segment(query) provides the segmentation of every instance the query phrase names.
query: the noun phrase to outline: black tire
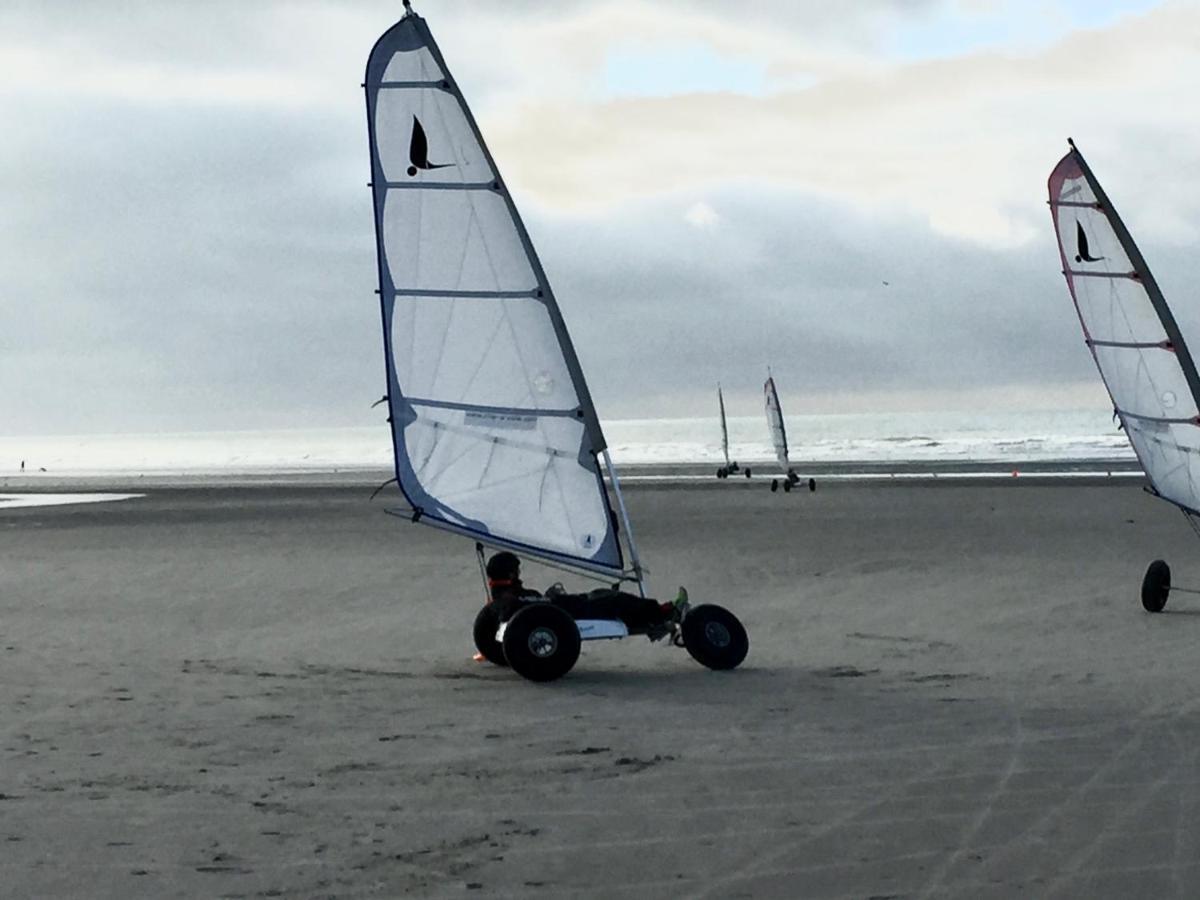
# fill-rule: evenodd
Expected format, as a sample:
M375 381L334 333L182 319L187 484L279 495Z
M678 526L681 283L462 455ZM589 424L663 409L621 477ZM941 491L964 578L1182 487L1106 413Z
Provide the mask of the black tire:
M581 646L579 630L573 619L564 611L548 603L537 602L529 605L517 612L509 622L503 638L504 657L515 672L532 681L541 682L556 680L570 671L579 657Z
M744 471L745 478L749 479L750 477L751 479L751 470L748 466Z
M808 488L810 492L815 492L816 488L816 484L815 479L810 477L808 480Z
M789 492L792 490L793 484L790 480L785 480L783 483L783 488L785 492Z
M499 627L499 618L493 606L489 604L482 607L475 619L473 630L474 643L480 653L490 662L499 666L507 667L508 663L504 656L502 645L495 637Z
M772 479L770 486L770 490L773 492L778 492L779 483L777 479Z
M1145 610L1152 613L1157 613L1162 611L1166 605L1171 585L1170 566L1162 559L1151 562L1144 576L1141 589L1141 601Z
M722 607L712 604L703 604L692 608L681 622L681 633L685 648L695 660L708 668L716 670L728 670L736 668L746 657L749 647L748 637L744 628L735 615Z

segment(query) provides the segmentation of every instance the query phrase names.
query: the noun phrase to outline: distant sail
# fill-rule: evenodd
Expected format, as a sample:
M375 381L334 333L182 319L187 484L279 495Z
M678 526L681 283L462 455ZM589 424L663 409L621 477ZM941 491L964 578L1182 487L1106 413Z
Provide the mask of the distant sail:
M767 421L778 462L784 473L788 472L790 467L786 432L781 407L773 377L769 376L764 386L766 406Z
M552 291L506 186L424 20L411 12L379 38L370 55L365 79L388 390L397 479L415 520L549 560L609 575L623 573L623 556L598 457L606 445L582 371Z
M1088 345L1126 433L1155 493L1192 513L1200 514L1200 377L1170 309L1135 243L1079 151L1072 145L1071 151L1060 161L1049 177L1049 199L1065 276Z
M720 385L718 385L718 396L722 437L722 448L726 466L727 468L731 465L729 453L729 442L725 406L723 401L723 397Z

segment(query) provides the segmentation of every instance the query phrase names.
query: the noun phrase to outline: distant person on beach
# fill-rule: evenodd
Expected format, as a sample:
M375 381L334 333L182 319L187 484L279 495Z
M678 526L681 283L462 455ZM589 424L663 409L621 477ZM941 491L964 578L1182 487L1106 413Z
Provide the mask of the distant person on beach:
M619 619L631 630L651 630L662 628L665 634L668 625L681 619L687 604L687 591L681 587L675 602L662 602L610 588L601 588L582 594L566 593L559 584L552 587L544 594L524 586L520 578L520 560L512 552L502 551L492 556L486 566L490 597L501 622L507 621L523 606L532 602L548 602L562 609L575 619Z
M20 471L23 472L25 471L25 461L21 459L20 466Z

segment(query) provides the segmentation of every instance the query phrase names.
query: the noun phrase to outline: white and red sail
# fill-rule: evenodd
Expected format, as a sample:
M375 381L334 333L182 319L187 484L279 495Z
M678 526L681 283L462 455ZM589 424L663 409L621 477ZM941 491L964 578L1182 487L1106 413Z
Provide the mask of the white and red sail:
M1062 267L1088 346L1111 397L1114 408L1155 493L1191 513L1200 514L1200 377L1178 326L1139 249L1074 143L1052 172L1048 182L1050 207L1059 245Z

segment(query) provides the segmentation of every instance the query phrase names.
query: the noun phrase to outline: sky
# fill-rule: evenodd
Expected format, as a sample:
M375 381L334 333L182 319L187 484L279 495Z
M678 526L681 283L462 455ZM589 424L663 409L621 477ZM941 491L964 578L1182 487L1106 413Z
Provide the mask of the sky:
M1107 402L1067 296L1046 206L1045 179L1073 136L1132 231L1192 344L1200 343L1195 246L1200 239L1200 122L1193 113L1200 75L1200 0L747 0L738 4L700 0L514 0L501 4L416 0L471 107L525 219L570 329L602 419L712 415L719 380L731 415L761 414L761 384L770 365L790 413L1101 406ZM5 0L0 18L0 436L327 427L378 423L384 382L362 77L371 44L403 12L400 3L377 0L109 0Z

